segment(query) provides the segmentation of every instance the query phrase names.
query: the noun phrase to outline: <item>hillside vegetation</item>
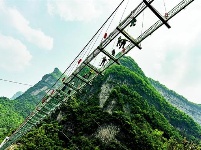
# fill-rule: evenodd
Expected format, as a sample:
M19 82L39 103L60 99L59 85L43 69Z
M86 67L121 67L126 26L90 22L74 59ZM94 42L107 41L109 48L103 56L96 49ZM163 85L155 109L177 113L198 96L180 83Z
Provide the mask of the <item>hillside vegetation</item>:
M86 150L97 149L116 149L141 149L145 150L166 149L177 149L181 150L192 149L200 149L199 143L201 138L201 127L196 123L189 116L172 106L152 85L149 80L135 62L129 57L124 57L121 61L122 66L114 65L104 72L104 76L100 76L94 80L92 86L88 86L79 93L70 99L58 110L45 120L41 125L37 125L35 129L28 133L19 141L21 144L19 148L24 149L81 149Z
M201 124L201 117L200 119L201 113L201 106L197 104L193 103L189 101L185 98L182 96L178 94L174 91L168 89L168 88L161 84L159 82L152 79L149 79L151 83L155 88L167 101L180 110L184 112L194 119L200 126Z
M41 81L40 81L30 88L24 93L16 99L15 100L11 100L5 97L0 97L0 143L6 136L10 135L13 130L15 130L30 113L31 111L35 109L36 106L41 99L45 94L47 90L49 90L59 77L60 77L61 73L58 68L55 68L53 72L44 76Z
M49 74L44 75L42 78L42 80L37 83L32 87L28 89L25 93L20 96L15 100L16 102L14 108L15 106L16 112L17 112L24 117L24 118L30 114L33 109L35 109L36 106L49 89L51 89L52 85L54 84L61 75L62 74L59 70L58 68L55 68L53 72Z
M23 121L23 117L21 116L16 112L15 113L14 103L16 102L9 100L10 99L4 97L0 97L0 142L6 137L4 136L11 134L12 130L18 127L21 122Z

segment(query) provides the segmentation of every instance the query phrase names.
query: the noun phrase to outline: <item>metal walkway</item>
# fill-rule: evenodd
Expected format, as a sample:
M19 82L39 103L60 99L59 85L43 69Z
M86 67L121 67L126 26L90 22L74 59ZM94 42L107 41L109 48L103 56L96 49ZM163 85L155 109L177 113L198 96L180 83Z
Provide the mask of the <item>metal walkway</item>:
M11 136L6 138L0 145L0 150L4 150L5 149L17 141L21 137L34 127L37 124L41 122L44 118L48 116L58 108L61 104L69 99L73 95L81 90L87 85L91 85L93 79L100 75L109 67L114 63L119 64L119 59L126 54L135 47L141 48L141 42L150 35L163 25L163 24L170 28L168 21L172 18L178 13L192 2L195 0L183 0L171 10L164 16L163 16L151 5L154 0L144 0L133 10L132 10L130 14L117 26L113 32L112 32L101 42L99 46L92 51L83 61L79 59L79 65L70 75L62 79L63 84L58 86L55 90L51 91L45 96L43 98L36 108L25 120ZM138 17L146 8L150 10L160 19L155 23L137 38L134 38L124 29L131 24L132 19ZM112 55L106 50L108 45L119 35L121 35L131 42L124 48L122 52L115 56ZM105 55L109 60L106 64L99 68L98 68L93 65L93 60L100 54ZM92 70L88 74L82 75L85 69Z

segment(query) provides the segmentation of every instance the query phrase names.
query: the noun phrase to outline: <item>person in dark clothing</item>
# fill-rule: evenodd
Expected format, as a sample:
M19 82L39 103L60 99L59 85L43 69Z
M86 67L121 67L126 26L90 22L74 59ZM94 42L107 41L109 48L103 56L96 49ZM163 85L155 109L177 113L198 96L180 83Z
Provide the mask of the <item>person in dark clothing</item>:
M100 65L100 66L104 66L104 65L107 60L106 56L105 55L102 59L102 61Z
M71 92L71 89L69 89L67 93L68 93L69 96Z
M84 76L82 76L86 79L91 78L89 77L93 74L93 70L90 70L89 73L84 74Z
M122 38L121 43L119 47L120 49L122 47L123 49L125 45L128 40L127 39L123 39Z
M116 46L120 46L122 38L121 40L121 35L118 39L117 44Z
M88 74L87 73L83 75L83 78L87 79L88 78Z
M67 86L67 84L64 84L64 85L61 90L62 91L64 92L66 90Z
M137 21L136 18L133 18L130 23L130 27L135 26Z
M63 81L64 86L62 87L61 91L65 92L68 87L68 84L64 82ZM70 94L72 90L71 88L67 91L67 94L71 95ZM74 85L74 81L70 84L73 86Z
M88 74L88 77L86 78L91 78L89 77L93 74L93 70L90 70Z
M115 49L113 49L112 52L112 56L115 56Z

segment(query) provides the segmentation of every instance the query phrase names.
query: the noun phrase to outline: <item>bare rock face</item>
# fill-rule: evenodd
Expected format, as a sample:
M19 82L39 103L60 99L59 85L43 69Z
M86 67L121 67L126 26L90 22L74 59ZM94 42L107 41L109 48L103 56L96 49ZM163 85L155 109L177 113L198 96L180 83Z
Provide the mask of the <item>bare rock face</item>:
M31 92L31 95L34 96L38 95L40 92L45 91L49 88L46 86L45 86L40 89L34 90L36 91Z
M98 128L96 134L95 132L95 137L100 139L101 141L105 143L109 143L109 142L117 139L115 137L120 130L118 127L111 124L112 125L105 125L101 126Z
M62 119L63 118L62 111L60 111L56 119L59 123Z
M108 98L109 97L109 93L112 91L112 87L109 83L105 82L101 87L101 91L99 95L100 105L101 108L103 108L104 104Z
M23 92L19 91L13 95L10 99L13 100L17 98L23 94Z

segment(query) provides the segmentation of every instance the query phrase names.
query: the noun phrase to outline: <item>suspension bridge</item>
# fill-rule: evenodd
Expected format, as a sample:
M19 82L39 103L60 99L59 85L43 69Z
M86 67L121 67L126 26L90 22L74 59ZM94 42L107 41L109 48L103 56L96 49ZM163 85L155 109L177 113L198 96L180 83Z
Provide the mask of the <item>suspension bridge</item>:
M167 22L187 6L195 0L183 0L174 7L169 11L162 14L156 9L153 5L154 0L144 0L123 19L119 23L113 31L107 32L117 12L120 7L125 1L123 0L109 17L92 38L74 60L64 72L61 76L47 93L38 104L35 109L24 121L17 129L14 133L8 137L6 137L0 146L0 150L4 150L14 143L21 137L42 121L42 120L50 115L66 101L75 94L83 89L87 85L91 85L93 80L99 75L102 75L105 70L113 64L116 63L120 65L119 60L122 57L134 48L142 49L141 42L153 33L163 25L165 25L168 29L172 27ZM135 26L140 14L144 14L145 9L149 9L158 19L156 22L143 32L141 32L139 36L135 37L128 32L128 28ZM115 42L121 51L115 55L115 50L111 52L107 50L113 48ZM100 41L97 40L102 32L104 26L108 25L107 29ZM99 44L94 48L92 48L97 41ZM99 57L99 63L96 62ZM125 10L128 5L126 5L124 10ZM100 63L100 58L102 58Z

